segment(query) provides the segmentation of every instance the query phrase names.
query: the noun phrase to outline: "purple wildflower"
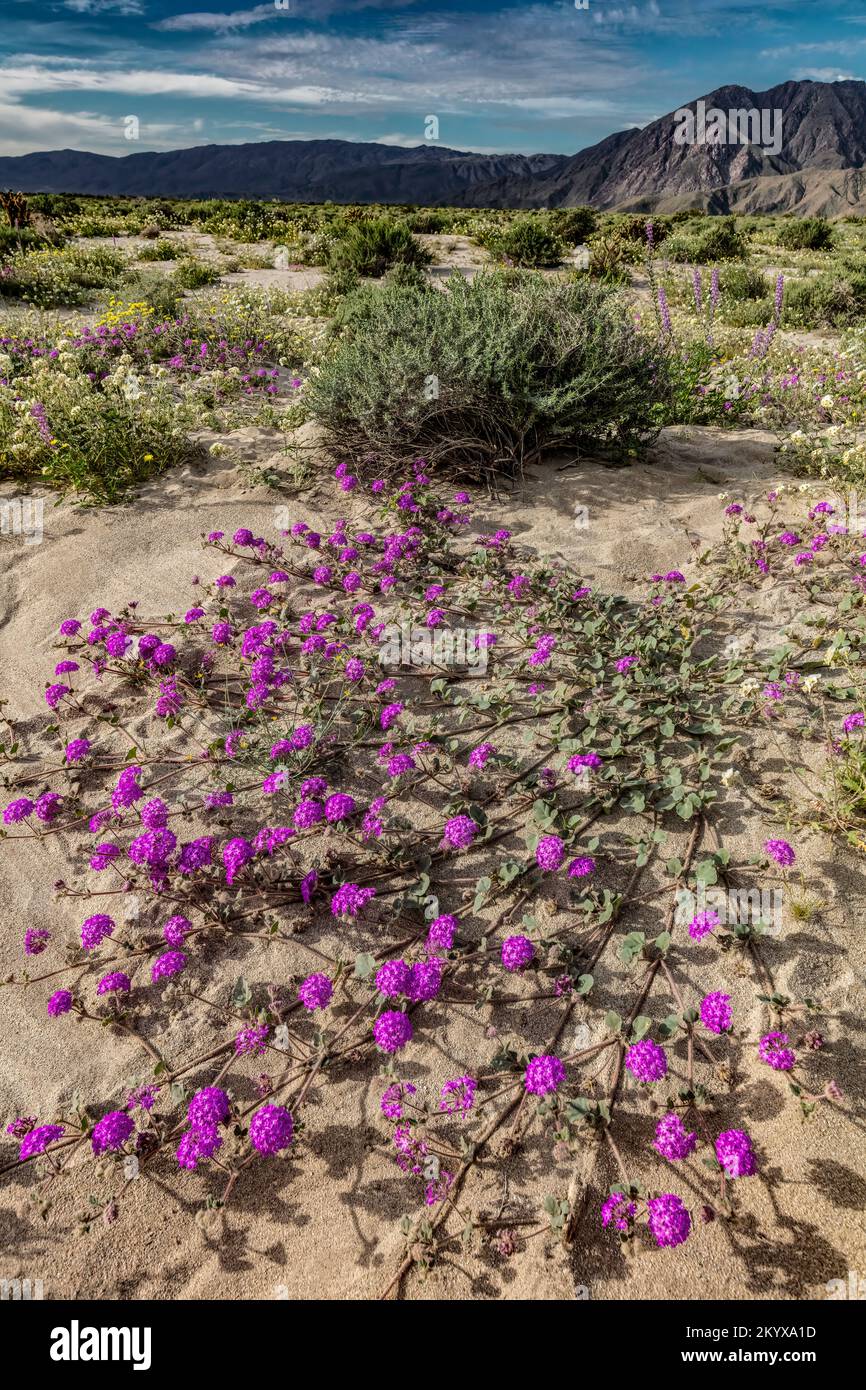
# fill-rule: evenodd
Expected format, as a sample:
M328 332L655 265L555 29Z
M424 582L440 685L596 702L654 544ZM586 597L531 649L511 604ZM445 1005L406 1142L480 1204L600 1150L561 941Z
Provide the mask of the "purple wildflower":
M512 973L523 969L531 962L535 954L535 949L531 940L522 935L515 935L507 938L503 941L501 951L501 958L504 968Z
M333 993L333 984L330 978L324 973L313 973L304 980L298 990L298 997L305 1008L310 1011L327 1008Z
M697 1135L686 1130L680 1116L672 1112L665 1115L658 1123L653 1146L661 1156L671 1161L681 1160L689 1156L695 1149L697 1142Z
M752 1148L752 1142L748 1134L741 1130L731 1130L720 1133L716 1142L716 1157L730 1179L753 1175L757 1170L757 1164Z
M733 1024L733 1017L730 1005L730 996L721 992L717 991L706 995L700 1003L700 1016L702 1024L710 1031L718 1035L729 1031Z
M376 1044L384 1052L393 1053L403 1048L411 1039L413 1035L412 1025L408 1016L400 1011L386 1011L376 1020L373 1031Z
M124 1111L109 1111L95 1126L92 1135L92 1148L95 1156L108 1151L119 1151L135 1130L134 1120Z
M626 1054L625 1065L637 1081L644 1083L653 1083L665 1077L668 1069L665 1050L651 1039L645 1038L630 1046Z
M536 862L541 869L546 872L554 872L561 867L565 853L565 847L561 838L556 835L549 835L541 838L536 849Z
M673 1194L663 1194L657 1197L649 1199L647 1203L649 1227L659 1247L674 1247L682 1243L687 1239L691 1229L691 1219L688 1211L679 1197Z
M525 1090L529 1093L542 1096L556 1091L565 1079L566 1074L564 1065L560 1059L551 1055L542 1055L532 1059L526 1067L524 1079Z
M793 1069L796 1059L794 1051L788 1046L789 1038L787 1034L779 1031L767 1033L759 1040L758 1053L760 1059L775 1070L788 1071Z

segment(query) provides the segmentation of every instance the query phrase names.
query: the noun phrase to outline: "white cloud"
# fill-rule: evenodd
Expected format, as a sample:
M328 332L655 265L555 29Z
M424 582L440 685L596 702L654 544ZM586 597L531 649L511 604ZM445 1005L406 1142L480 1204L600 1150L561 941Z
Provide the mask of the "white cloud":
M853 80L859 80L856 74L848 72L841 72L836 69L823 67L825 68L806 68L797 70L794 77L798 80L811 80L825 82L831 82Z
M633 4L626 6L611 6L607 5L590 7L590 13L594 23L601 25L624 26L632 29L637 28L657 29L663 19L657 0L649 0L643 7Z
M395 8L407 8L420 0L288 0L286 5L278 9L274 0L259 4L248 9L225 12L186 12L170 16L153 24L154 29L165 32L194 32L201 31L218 33L249 28L269 20L292 18L302 21L319 20L347 11L384 10Z
M416 134L410 135L400 132L374 136L375 143L404 148L415 148L427 144L435 144L436 142L425 141Z
M84 149L100 153L129 154L140 148L173 148L200 143L193 138L189 127L160 123L142 122L139 142L125 139L123 121L88 112L61 112L45 108L23 106L0 99L0 150L5 157L30 153L35 150Z
M271 0L241 8L244 0L188 0L208 7L160 19L150 6L151 25L136 25L124 51L87 48L87 57L64 59L22 55L8 59L0 76L0 99L21 107L57 94L69 102L72 94L87 94L98 108L122 99L125 109L159 113L159 99L172 103L171 116L197 102L196 119L206 114L213 139L222 140L241 129L304 124L307 138L370 138L378 125L390 143L420 143L427 114L440 116L442 145L468 148L455 130L503 141L498 148L579 148L615 130L644 126L659 109L672 110L713 84L672 65L677 52L670 44L671 67L647 63L640 39L648 32L689 38L700 29L705 39L719 31L713 25L748 27L751 35L790 7L790 0L649 0L592 0L589 12L576 11L573 0L535 1L490 12L467 6L459 11L418 7L406 16L407 0L294 0L291 11L276 11ZM313 26L309 21L368 9L380 11L377 24L349 34L339 22ZM844 56L837 44L803 46L800 63L856 62L850 41ZM142 0L66 0L80 14L97 14L100 8L142 7ZM164 43L165 32L189 35L182 45ZM776 72L781 49L767 51ZM811 72L841 76L841 71L815 67ZM34 42L28 27L21 48ZM105 36L91 25L95 44Z
M762 49L759 56L763 58L785 59L813 54L848 53L853 49L859 49L866 46L866 39L854 39L847 37L819 42L802 42L781 47Z
M96 15L113 12L125 16L135 16L143 13L143 5L140 0L63 0L64 7L80 14L92 14Z
M312 32L292 26L222 38L207 48L207 60L228 75L254 72L263 87L280 90L281 95L267 99L291 105L296 87L338 92L341 105L360 109L376 104L399 105L422 121L426 114L478 113L486 107L501 115L506 109L561 120L610 114L613 121L641 118L641 111L624 112L616 97L636 87L642 73L637 60L617 37L590 30L573 6L535 4L494 14L477 12L439 13L429 32L381 26L373 37L348 36L337 31Z
M540 94L527 97L521 96L494 98L478 98L479 104L488 104L505 106L517 110L530 111L553 118L563 118L602 115L613 115L616 109L615 104L605 97L596 97L544 96Z
M158 69L124 70L81 65L72 66L61 60L42 63L20 64L12 60L6 71L0 72L0 94L15 97L22 95L55 92L117 93L135 97L174 95L218 98L257 97L261 88L254 82L202 73L176 72Z
M290 0L289 10L278 11L272 0L271 3L258 5L246 10L240 10L227 13L199 12L185 13L171 16L152 25L155 30L166 32L194 32L199 31L217 33L243 29L297 12L298 0Z

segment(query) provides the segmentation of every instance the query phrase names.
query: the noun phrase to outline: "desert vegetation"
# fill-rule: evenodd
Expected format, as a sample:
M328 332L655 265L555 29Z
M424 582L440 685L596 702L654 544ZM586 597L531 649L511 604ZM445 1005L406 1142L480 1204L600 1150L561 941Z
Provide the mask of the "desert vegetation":
M0 500L10 518L21 490L45 499L86 536L148 518L183 477L193 478L182 528L195 568L168 594L158 565L130 580L103 571L97 552L75 603L56 593L38 634L41 679L15 691L0 725L1 854L8 879L34 874L34 893L16 898L14 949L0 990L6 1028L36 1027L56 1068L68 1048L78 1061L17 1086L0 1156L0 1199L19 1203L88 1284L85 1248L143 1222L141 1200L173 1200L215 1246L239 1211L299 1208L352 1175L340 1201L381 1228L362 1259L342 1234L368 1297L481 1288L550 1253L676 1290L683 1266L736 1265L740 1297L798 1296L843 1273L823 1217L795 1217L802 1153L845 1156L863 1104L847 1085L863 1030L854 977L862 961L837 910L866 854L864 523L855 501L864 480L866 225L860 220L485 210L10 195L0 245ZM669 529L680 558L654 569L635 540L604 583L591 578L593 518L616 506L623 478L664 475L654 449L700 439L724 460L743 440L760 442L770 463L721 486L691 469L698 519ZM522 488L553 496L591 466L585 509L544 544ZM241 483L207 519L194 494L214 469ZM850 955L849 994L825 962ZM797 1253L820 1227L808 1267Z

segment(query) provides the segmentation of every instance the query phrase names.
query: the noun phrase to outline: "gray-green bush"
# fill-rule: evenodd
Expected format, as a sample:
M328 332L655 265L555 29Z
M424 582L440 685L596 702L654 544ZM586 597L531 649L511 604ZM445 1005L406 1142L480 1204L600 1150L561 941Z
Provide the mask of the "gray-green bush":
M563 258L566 249L564 243L554 231L546 215L528 214L518 217L503 230L495 234L488 242L489 248L518 267L532 268L558 265Z
M334 270L352 271L360 276L379 277L396 264L420 266L429 264L431 256L412 234L406 224L386 218L376 218L349 224L334 243L330 255L330 267Z
M583 277L557 281L534 273L490 271L469 280L453 275L440 292L401 286L366 287L345 299L336 314L337 339L307 389L307 406L325 428L330 447L342 457L363 453L395 468L414 456L483 474L513 474L547 448L569 444L631 448L655 430L660 407L668 392L667 363L658 343L637 332L624 305L606 288Z
M819 217L794 219L782 222L776 232L776 243L788 250L808 249L813 250L822 250L831 249L834 243L833 228L826 219Z
M746 241L733 218L719 218L703 226L692 235L683 234L670 238L665 247L665 253L668 259L679 262L692 262L702 264L743 258L747 252Z

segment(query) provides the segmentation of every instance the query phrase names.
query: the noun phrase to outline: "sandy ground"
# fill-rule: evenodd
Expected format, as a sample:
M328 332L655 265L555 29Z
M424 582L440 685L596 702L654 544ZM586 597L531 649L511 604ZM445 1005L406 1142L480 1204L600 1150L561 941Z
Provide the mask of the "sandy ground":
M503 1211L515 1220L537 1215L544 1197L576 1183L587 1202L571 1249L545 1237L522 1243L511 1256L492 1248L442 1258L425 1280L412 1273L402 1295L414 1299L570 1299L651 1299L826 1297L826 1281L866 1268L864 1148L864 940L859 926L866 885L861 867L822 836L800 835L803 875L824 905L810 922L787 921L783 936L769 948L778 988L821 996L832 1015L822 1026L828 1045L805 1062L817 1090L834 1076L847 1100L803 1125L782 1080L752 1061L734 1099L719 1086L724 1124L748 1126L762 1152L761 1177L748 1180L738 1221L706 1224L678 1251L639 1250L629 1261L598 1227L597 1208L614 1174L604 1152L591 1144L559 1158L537 1121L513 1152L494 1149L466 1185L464 1206ZM0 1177L0 1277L42 1279L46 1297L368 1299L385 1288L403 1257L400 1216L418 1212L415 1193L395 1166L377 1103L384 1084L370 1061L314 1090L306 1136L290 1159L255 1165L224 1212L201 1213L201 1199L219 1189L206 1173L180 1174L172 1162L156 1163L129 1187L116 1221L78 1233L92 1197L104 1200L111 1184L88 1162L63 1181L45 1221L33 1206L33 1174ZM53 635L63 618L140 599L151 615L179 609L195 573L210 576L213 560L201 552L198 536L215 527L273 534L278 504L311 523L336 516L330 490L287 500L263 488L244 488L235 469L212 459L201 468L155 479L133 505L88 512L46 501L44 542L0 539L0 665L6 712L27 730L41 719L39 693L51 672ZM682 429L665 431L648 462L623 470L566 458L530 473L522 495L481 509L480 526L507 524L523 546L565 559L599 588L633 592L654 569L684 568L720 534L719 491L763 489L776 474L769 435ZM0 1035L3 1045L0 1115L4 1124L20 1112L45 1117L74 1091L106 1101L150 1073L138 1044L66 1019L43 1027L46 984L25 992L0 989ZM36 923L72 930L79 918L68 903L53 903L48 885L64 873L63 855L27 840L0 847L4 929L0 938L0 977L20 967L23 929ZM479 1014L459 1006L425 1047L414 1048L400 1074L425 1089L493 1054L490 1027L508 1035L506 1009ZM753 987L732 958L698 946L690 952L691 984L729 991L750 1037L762 1030ZM726 793L721 825L735 856L756 852L769 831L743 791ZM310 968L308 957L244 956L240 945L210 984L215 993L243 971L252 982ZM632 1169L657 1185L658 1167L646 1161L651 1116L628 1092L619 1133ZM233 443L262 465L281 463L277 432L249 429ZM612 950L596 970L600 1002L615 1007L629 981ZM660 928L651 902L628 913L621 930ZM526 1023L542 1044L551 1019L539 1008ZM565 1041L600 1015L579 1006ZM632 825L624 818L601 846L602 857ZM196 1052L209 1046L208 1024L197 1015ZM702 1197L677 1176L673 1187L699 1208ZM181 1052L188 1043L181 1018L168 1041ZM0 1166L14 1158L14 1145L0 1141ZM680 853L686 834L675 832L666 853ZM588 525L575 526L576 507L587 509ZM778 775L781 767L769 758L761 774ZM214 1071L204 1068L194 1084L208 1085Z

